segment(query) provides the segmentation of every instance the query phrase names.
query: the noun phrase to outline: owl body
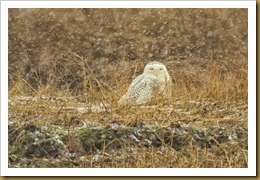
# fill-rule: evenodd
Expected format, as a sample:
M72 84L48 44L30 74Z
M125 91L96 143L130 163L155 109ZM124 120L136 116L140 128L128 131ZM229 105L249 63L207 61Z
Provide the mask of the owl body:
M161 63L157 61L154 61L149 63L145 66L143 74L140 75L135 78L130 85L126 94L124 94L118 102L120 104L124 104L139 105L144 104L150 101L154 96L159 95L167 99L170 99L171 93L171 79L169 74L164 64Z

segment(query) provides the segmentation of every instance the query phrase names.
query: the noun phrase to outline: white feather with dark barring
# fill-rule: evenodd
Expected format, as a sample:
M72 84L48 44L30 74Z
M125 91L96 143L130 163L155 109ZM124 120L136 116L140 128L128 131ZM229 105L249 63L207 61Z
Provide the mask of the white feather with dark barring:
M127 104L134 105L139 105L144 104L150 101L151 101L152 97L156 95L160 95L166 99L170 99L171 97L171 88L172 82L169 74L167 70L165 65L157 61L155 61L148 63L145 67L143 73L135 78L130 85L126 94L123 95L118 102L121 105Z

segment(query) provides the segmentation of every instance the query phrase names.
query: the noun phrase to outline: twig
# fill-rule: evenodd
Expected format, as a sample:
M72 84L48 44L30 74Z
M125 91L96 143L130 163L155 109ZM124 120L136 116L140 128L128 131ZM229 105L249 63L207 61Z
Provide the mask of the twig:
M23 80L35 93L36 91L27 81L22 78L22 82Z

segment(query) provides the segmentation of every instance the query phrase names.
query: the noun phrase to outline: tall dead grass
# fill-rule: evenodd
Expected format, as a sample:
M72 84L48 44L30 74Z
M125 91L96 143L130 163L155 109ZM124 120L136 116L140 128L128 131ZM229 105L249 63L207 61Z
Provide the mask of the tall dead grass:
M109 103L114 103L127 89L132 80L138 75L142 73L145 63L141 61L129 61L123 60L116 63L100 62L97 63L71 52L61 54L55 53L51 53L48 49L44 49L39 52L38 61L36 64L30 64L30 70L26 77L21 76L21 72L17 72L15 77L9 74L9 80L12 81L12 86L9 87L9 96L13 95L52 94L62 94L62 91L75 96L80 96L84 95L88 102L96 102L105 101ZM230 61L222 60L203 60L199 58L188 58L181 61L163 61L167 66L173 82L173 96L175 100L182 99L192 100L201 99L213 101L221 101L227 103L235 101L247 101L247 59L240 57L230 57Z
M65 57L50 60L50 57L57 57L54 55L43 55L48 59L42 59L42 54L40 54L41 63L37 69L41 69L47 76L41 76L35 71L31 71L31 78L35 78L35 83L33 86L25 79L20 76L11 84L15 84L9 90L9 97L25 95L40 97L43 95L53 97L74 97L75 101L67 102L65 106L78 107L77 102L83 103L87 106L101 104L105 107L114 110L95 113L82 114L80 118L92 121L99 121L105 118L109 123L116 119L131 124L140 120L148 123L156 121L163 126L179 120L196 119L195 116L200 119L205 118L211 119L223 117L231 112L228 111L235 111L234 108L247 104L248 89L247 72L247 60L241 57L233 58L228 62L223 60L204 60L192 58L179 61L168 61L164 62L168 67L169 72L173 81L172 90L173 109L181 109L194 116L181 115L173 111L165 111L160 108L166 104L162 101L154 102L150 105L157 105L157 109L151 108L133 108L126 106L118 106L117 102L122 95L126 92L129 85L133 79L143 72L144 62L138 61L121 61L117 63L102 65L102 72L93 70L91 62L72 52L68 52ZM55 113L58 113L50 107L45 110ZM55 61L55 65L48 65L53 61ZM52 117L48 121L44 121L44 123L52 121ZM66 81L69 76L72 81ZM35 109L36 115L39 110ZM220 113L221 108L225 111ZM36 107L41 104L36 103ZM42 52L46 53L46 49Z

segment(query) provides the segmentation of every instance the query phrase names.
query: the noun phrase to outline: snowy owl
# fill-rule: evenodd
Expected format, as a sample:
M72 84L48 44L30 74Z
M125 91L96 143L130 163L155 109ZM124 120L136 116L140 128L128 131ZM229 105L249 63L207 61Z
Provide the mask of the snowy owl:
M143 74L140 75L135 78L130 85L128 90L126 94L124 94L118 102L118 103L122 105L126 104L135 105L140 105L149 102L152 98L156 96L160 96L170 101L171 95L171 84L172 82L169 74L167 70L165 65L157 61L154 61L147 64L144 69Z

